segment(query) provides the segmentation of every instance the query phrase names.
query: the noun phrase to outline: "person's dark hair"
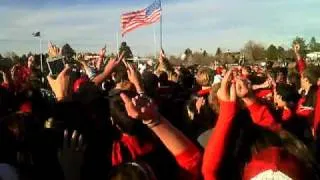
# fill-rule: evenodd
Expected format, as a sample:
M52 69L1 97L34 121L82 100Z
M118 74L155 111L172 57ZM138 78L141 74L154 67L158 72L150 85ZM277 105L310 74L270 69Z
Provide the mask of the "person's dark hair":
M164 86L168 85L168 74L167 73L163 71L163 72L160 73L159 78L159 82L161 86Z
M116 84L124 81L128 81L128 77L125 65L122 63L121 63L115 68L114 73L114 81Z
M8 115L11 111L12 112L15 108L14 101L15 103L14 95L6 89L1 87L0 88L0 117Z
M309 171L314 172L310 175L316 176L311 179L318 179L319 167L312 152L308 149L304 143L294 136L288 132L283 130L278 132L274 132L259 126L253 124L251 120L250 115L247 111L240 111L236 116L234 120L235 123L232 130L229 143L225 157L226 157L225 162L223 166L221 171L225 171L229 173L222 174L230 179L238 178L242 176L243 169L248 161L249 163L253 155L257 153L266 148L271 147L278 147L285 150L290 154L294 155L299 161L303 162L304 167L306 167ZM230 171L226 171L227 169L230 170L230 168L233 168L233 172L231 175Z
M296 90L299 90L300 88L300 74L297 72L290 72L287 77L288 83L289 84L295 87Z
M193 86L195 82L195 79L193 75L189 70L185 68L181 68L181 73L179 77L179 84L180 84L182 88L187 89L191 89Z
M320 76L319 73L320 75L318 67L311 65L307 67L302 73L305 78L307 78L312 85L317 85L318 80Z
M133 92L127 91L119 91L109 95L109 100L110 114L111 120L115 127L116 127L123 133L125 133L131 135L138 135L138 136L143 138L146 132L147 132L147 128L143 125L141 121L132 118L127 115L126 109L124 103L120 97L120 93L124 93L131 98L135 97L137 95Z
M288 85L289 84L279 83L281 84L277 84L276 89L277 94L279 94L282 98L282 100L286 102L289 105L295 105L298 101L300 97L297 91L294 86Z
M152 72L146 71L142 74L142 82L144 86L145 92L150 98L155 98L157 91L156 93L158 86L158 77L154 74Z
M127 179L134 180L156 180L156 178L151 168L146 163L142 162L130 162L121 165L112 170L110 174L108 179L111 180L129 180Z
M305 97L306 99L304 103L302 104L305 106L311 107L315 107L317 99L317 92L318 86L316 85L312 85L309 90L307 96Z

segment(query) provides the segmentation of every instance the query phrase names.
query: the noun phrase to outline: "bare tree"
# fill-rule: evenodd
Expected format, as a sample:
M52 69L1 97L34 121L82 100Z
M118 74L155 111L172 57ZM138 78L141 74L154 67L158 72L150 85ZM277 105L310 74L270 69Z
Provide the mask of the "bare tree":
M246 59L250 61L255 61L265 59L265 52L264 47L260 44L254 42L254 41L251 40L247 42L242 50L242 52L245 56Z

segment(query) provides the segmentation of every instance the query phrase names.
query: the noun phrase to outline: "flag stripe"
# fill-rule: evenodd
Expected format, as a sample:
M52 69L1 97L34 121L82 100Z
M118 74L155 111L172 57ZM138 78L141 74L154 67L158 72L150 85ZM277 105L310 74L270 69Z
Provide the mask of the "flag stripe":
M161 4L159 0L156 0L155 2L148 7L144 9L136 11L125 13L121 15L121 26L122 36L131 31L142 26L145 26L156 22L160 20L161 14Z

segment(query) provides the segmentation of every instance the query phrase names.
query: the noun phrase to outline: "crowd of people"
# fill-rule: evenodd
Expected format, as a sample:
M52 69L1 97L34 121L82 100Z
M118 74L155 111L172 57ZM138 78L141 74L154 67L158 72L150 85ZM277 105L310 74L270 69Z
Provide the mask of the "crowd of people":
M268 63L264 66L245 64L229 67L218 65L207 67L195 65L188 67L171 65L162 49L156 64L145 64L142 71L137 64L127 60L125 56L126 52L122 52L114 57L106 58L106 48L101 49L97 58L89 61L83 56L77 56L78 66L66 64L65 68L55 76L49 75L44 79L34 58L30 56L26 64L19 63L8 69L3 69L0 90L0 179L5 180L81 180L93 179L130 180L180 179L187 180L204 180L226 179L263 180L267 179L288 180L320 179L320 146L319 142L320 108L320 68L306 63L300 53L300 47L297 43L293 48L296 55L295 64L285 67L275 67ZM48 52L50 57L61 57L61 50L50 43Z

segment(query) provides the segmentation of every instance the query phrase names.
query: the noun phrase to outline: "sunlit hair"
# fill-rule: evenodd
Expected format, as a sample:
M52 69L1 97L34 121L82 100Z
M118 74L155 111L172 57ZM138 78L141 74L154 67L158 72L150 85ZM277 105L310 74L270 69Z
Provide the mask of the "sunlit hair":
M179 75L175 72L173 72L169 74L169 80L173 82L178 82L179 78Z
M207 68L203 68L199 69L199 70L196 75L196 81L198 85L203 86L211 86L212 79L212 75L213 71L211 69Z
M219 101L217 95L217 93L221 85L221 83L216 83L218 84L214 84L212 88L209 96L208 99L209 104L213 111L218 114L219 112Z

